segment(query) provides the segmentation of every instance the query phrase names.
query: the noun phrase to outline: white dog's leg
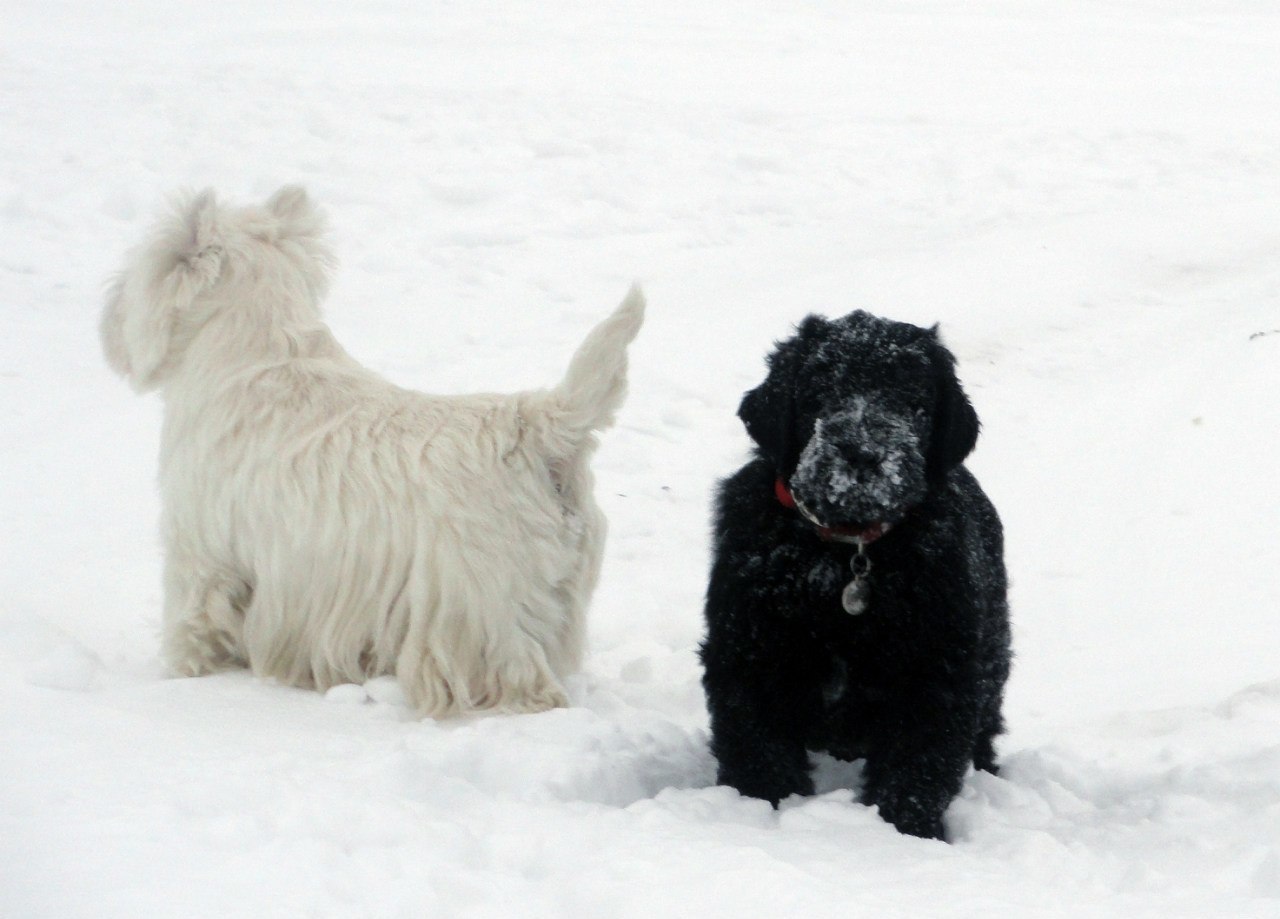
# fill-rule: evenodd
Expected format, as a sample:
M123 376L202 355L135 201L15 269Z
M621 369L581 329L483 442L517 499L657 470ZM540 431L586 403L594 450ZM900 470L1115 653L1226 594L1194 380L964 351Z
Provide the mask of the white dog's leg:
M225 574L171 554L165 560L165 604L162 643L163 657L172 672L184 676L198 676L247 665L243 634L244 610L250 592L245 584Z
M484 591L482 606L472 612L472 620L480 623L483 630L477 637L481 643L481 653L470 676L472 702L474 709L516 713L534 713L568 705L568 699L548 659L548 649L558 642L566 611L560 605L554 591L545 588L541 590L517 589L515 584L508 584L509 593L502 597L497 590Z
M429 644L423 637L421 629L410 628L396 662L396 675L410 705L421 715L437 719L460 713L470 707L466 704L465 687L461 687L464 695L460 701L455 694L454 689Z
M477 698L476 709L490 709L515 714L540 712L569 705L567 695L548 665L540 646L531 641L525 641L524 658L505 662L491 662L492 671L484 676L485 689Z
M568 699L549 663L544 649L562 618L559 609L539 617L530 611L527 603L511 595L503 597L499 585L463 574L455 569L454 578L435 598L439 601L428 611L424 608L412 617L396 664L396 673L410 703L422 714L434 718L479 711L530 713L568 705Z

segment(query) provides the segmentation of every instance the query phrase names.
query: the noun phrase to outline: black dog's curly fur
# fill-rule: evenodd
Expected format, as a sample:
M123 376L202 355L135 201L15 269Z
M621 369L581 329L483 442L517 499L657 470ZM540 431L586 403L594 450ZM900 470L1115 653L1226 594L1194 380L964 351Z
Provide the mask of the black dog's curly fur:
M768 801L814 792L808 750L822 750L844 759L865 758L863 800L904 833L943 839L943 813L960 789L969 764L995 772L994 738L1003 731L1001 704L1011 656L1001 524L991 503L962 462L977 442L978 418L955 376L955 360L935 332L858 312L834 321L811 315L770 355L767 380L745 395L739 413L758 448L754 459L720 485L714 529L714 557L705 609L707 633L701 652L719 782ZM821 523L845 533L885 534L864 547L871 564L868 608L859 616L846 612L841 599L856 546L832 538L779 499L778 481Z

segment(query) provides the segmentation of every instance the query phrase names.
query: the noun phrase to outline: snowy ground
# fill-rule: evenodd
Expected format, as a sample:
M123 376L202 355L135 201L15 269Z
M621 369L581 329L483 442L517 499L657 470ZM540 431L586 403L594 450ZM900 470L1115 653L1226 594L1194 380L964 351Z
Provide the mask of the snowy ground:
M1280 917L1280 485L1280 11L1268 0L740 0L601 2L245 2L2 0L0 4L0 850L0 915L15 919L253 917L1049 916ZM398 382L436 391L530 388L556 380L579 337L640 277L650 297L650 319L633 353L632 397L598 457L599 494L613 525L585 671L572 687L575 707L542 715L432 724L411 718L390 680L320 696L235 675L167 680L155 659L159 600L153 480L160 408L108 374L95 339L102 284L172 187L210 185L241 201L301 180L329 210L344 265L327 313L350 351ZM713 784L696 659L710 489L747 448L733 412L770 342L810 309L838 314L858 306L921 323L941 320L986 427L972 464L1007 521L1018 664L1009 688L1003 778L972 777L948 817L954 845L903 838L851 799L857 770L823 763L825 794L773 810Z

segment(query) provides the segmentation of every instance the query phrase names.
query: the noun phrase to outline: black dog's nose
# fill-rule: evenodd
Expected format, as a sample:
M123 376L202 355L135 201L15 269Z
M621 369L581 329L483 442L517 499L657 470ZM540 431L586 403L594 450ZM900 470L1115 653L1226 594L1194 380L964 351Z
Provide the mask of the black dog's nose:
M858 469L877 468L880 463L880 455L865 443L854 441L849 442L841 442L836 445L839 456L851 468Z

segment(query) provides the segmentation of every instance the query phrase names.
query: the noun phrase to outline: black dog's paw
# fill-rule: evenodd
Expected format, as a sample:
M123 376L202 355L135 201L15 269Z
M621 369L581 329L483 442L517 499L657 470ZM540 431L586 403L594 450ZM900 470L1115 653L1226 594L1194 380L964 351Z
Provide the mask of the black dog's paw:
M943 819L943 814L949 801L949 796L941 796L927 792L920 793L904 790L882 790L877 793L863 793L863 803L878 806L881 818L905 834L927 839L946 840Z
M780 802L794 794L807 796L814 794L814 783L808 771L784 766L780 764L754 763L749 766L736 768L722 764L718 774L718 784L731 786L745 796L766 800L776 808Z
M909 809L905 812L895 812L881 804L880 813L883 819L890 823L902 833L926 839L946 840L942 818L914 812Z

